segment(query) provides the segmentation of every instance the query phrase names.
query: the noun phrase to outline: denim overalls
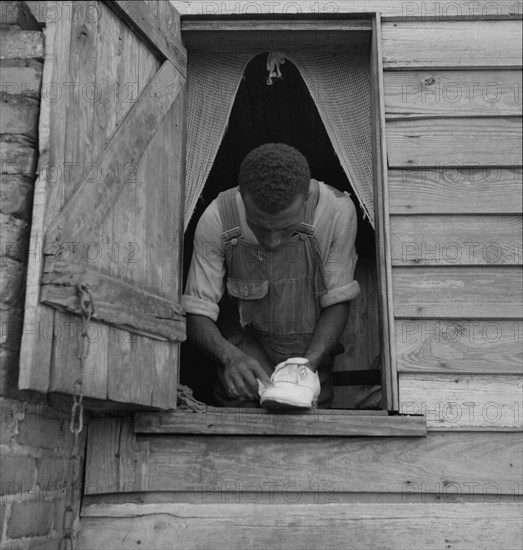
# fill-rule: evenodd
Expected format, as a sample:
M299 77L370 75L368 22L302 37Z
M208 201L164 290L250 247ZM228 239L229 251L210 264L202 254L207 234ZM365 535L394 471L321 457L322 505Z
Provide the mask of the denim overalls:
M243 238L236 200L238 188L229 189L218 196L218 206L223 228L224 250L227 269L227 292L237 301L240 324L244 334L260 343L273 363L273 368L280 362L290 357L304 355L308 350L320 314L319 297L327 292L318 243L314 235L314 215L319 195L318 181L312 180L309 196L304 206L302 221L289 241L271 251L254 242L249 242ZM332 360L328 365L323 365L318 372L322 386L319 403L324 405L332 399L332 386L330 379ZM224 387L215 392L219 400L226 404Z

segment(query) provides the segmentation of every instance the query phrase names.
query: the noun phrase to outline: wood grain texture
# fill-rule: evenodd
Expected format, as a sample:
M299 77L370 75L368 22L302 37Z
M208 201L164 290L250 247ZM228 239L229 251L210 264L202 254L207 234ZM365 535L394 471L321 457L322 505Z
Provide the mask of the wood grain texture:
M519 69L522 64L522 26L516 21L469 21L455 22L402 22L385 24L383 28L383 61L385 69L418 69L476 68L493 69L506 68Z
M181 249L176 246L181 234L180 197L183 197L184 139L185 84L160 124L136 167L133 180L124 188L108 218L102 224L99 235L110 235L110 242L120 245L120 261L107 261L101 266L117 277L133 279L150 292L171 299L181 300L180 257ZM125 331L116 331L117 343L109 348L109 356L112 368L108 376L108 396L119 401L137 401L147 404L152 398L161 408L173 408L176 403L176 388L179 347L175 342L154 342L143 336L129 334ZM125 64L119 74L120 89L125 91L123 99L135 101L154 77L161 64L151 53L147 45L142 42L126 26L123 38L123 51L128 51L133 61ZM164 2L151 2L148 7L160 17L173 33L179 32L179 23L172 16L172 9ZM121 383L122 379L129 380L125 385Z
M95 83L97 94L94 104L92 126L92 137L95 149L93 155L98 154L103 146L115 130L117 124L122 118L121 108L123 104L125 114L133 105L129 102L125 103L120 99L118 76L121 71L121 67L125 64L123 48L123 31L125 24L104 6L99 4L101 16L98 22ZM93 321L93 328L96 327L97 338L90 347L90 352L84 367L84 386L89 395L103 399L107 399L108 372L110 360L109 351L114 345L113 341L117 330L114 326L109 326L99 322ZM102 234L100 228L93 234L93 242L95 250L101 250L99 242L105 248L111 249L112 245L107 236ZM96 261L90 263L89 267L100 271L107 266L104 258L95 253ZM89 250L89 245L81 245L84 251ZM111 274L111 270L103 270Z
M47 327L53 323L54 309L39 305L43 253L36 243L43 243L45 233L53 214L53 209L60 208L60 203L48 203L48 191L52 178L52 171L46 167L59 165L63 152L65 129L65 115L52 112L52 103L44 101L40 105L38 174L36 179L33 203L30 242L27 271L23 330L19 361L20 365L18 385L19 389L33 389L37 391L46 392L49 387L49 380L51 365L52 338L41 338L41 327ZM50 56L44 65L42 75L42 86L48 86L52 83L68 81L67 76L69 53L70 22L65 21L60 25L53 23L46 28L45 47L47 52L56 52L56 56ZM63 63L58 63L57 59L63 59Z
M399 372L437 373L458 374L462 373L477 374L523 374L523 322L519 320L505 321L455 320L405 319L396 321L396 346Z
M386 116L388 120L403 118L453 116L453 117L522 116L522 75L520 71L512 70L468 70L466 71L416 71L386 72L384 76Z
M317 2L310 0L302 0L293 3L281 2L271 4L263 3L254 4L247 2L243 3L233 0L214 2L195 0L176 0L176 8L182 15L199 16L212 16L239 15L255 17L262 14L284 14L288 17L297 14L303 16L318 17L323 16L327 18L350 13L373 13L380 12L383 21L433 21L457 20L474 21L504 19L521 19L522 11L521 6L511 0L499 0L495 3L484 0L479 0L471 4L465 0L458 0L451 3L444 3L437 1L413 0L415 1L391 0L338 0L334 2Z
M65 117L62 156L57 158L57 174L52 186L49 186L48 203L53 202L53 209L46 213L48 226L43 245L43 262L46 254L45 242L50 229L64 206L79 189L80 182L73 168L66 171L66 167L79 167L84 171L86 166L97 154L103 144L94 139L92 130L95 104L90 98L89 92L91 84L95 81L97 69L97 42L99 38L99 28L95 18L85 16L89 2L77 2L71 6L72 27L70 32L69 61L65 80L60 82L58 88L60 94L64 93L66 88L61 82L73 82L76 88L72 94L68 94L67 101L58 101L53 104L53 116ZM84 374L80 369L74 337L81 330L78 317L67 312L56 311L54 315L55 331L54 335L50 384L50 390L70 393L74 387L75 380L81 379L83 384ZM91 364L97 355L93 354L87 361L90 366L87 368L84 392L88 395L93 391L93 397L105 398L106 392L103 387L104 375L95 374ZM102 338L92 346L103 345ZM88 379L93 387L88 387Z
M376 217L376 237L378 262L377 267L377 277L379 298L378 302L380 323L381 349L382 388L382 400L384 408L397 411L398 397L393 330L391 261L390 242L390 231L388 211L387 138L385 119L383 72L382 29L381 19L378 14L373 20L373 30L371 46L371 107L372 116L374 192Z
M84 495L99 495L111 493L145 491L147 487L148 442L138 442L132 433L133 425L131 416L125 416L121 418L97 418L89 422L88 445L86 464L86 475L84 489Z
M464 493L466 483L479 482L488 493L513 494L515 484L520 479L522 466L520 448L523 439L520 433L459 433L429 432L426 438L316 438L312 437L274 438L251 436L224 437L216 436L153 436L147 439L151 445L148 469L150 491L204 491L209 488L224 491L235 484L244 489L249 482L262 492L270 491L270 483L280 488L291 482L296 483L300 491L307 492L333 483L336 492L402 492L411 484L425 484L428 492L450 481L461 483ZM488 482L495 480L496 486L488 487Z
M133 285L84 267L61 262L53 262L53 271L43 273L41 300L45 304L80 315L81 311L78 295L78 283L86 284L90 287L95 303L93 318L136 333L163 340L183 341L185 337L185 318L180 305L149 293Z
M433 549L447 547L450 539L454 549L477 549L517 548L522 534L520 515L523 508L520 504L429 504L422 506L407 503L395 506L368 504L288 504L283 514L279 506L260 504L143 504L95 505L83 508L80 546L92 550L107 550L119 548L176 549L217 549L228 548L232 550L276 548L296 549L324 547L347 550L354 549L389 548L393 537L395 548L413 549L418 548Z
M53 82L74 83L75 87L61 90L64 101L42 102L50 107L52 150L53 170L49 170L45 199L47 211L43 230L56 218L58 212L78 189L91 168L93 179L83 187L96 196L100 166L94 163L104 154L104 149L139 104L138 98L144 90L153 92L146 100L154 112L164 97L176 96L172 89L182 85L177 76L164 82L165 88L155 89L156 77L161 64L146 44L102 3L96 4L99 21L84 21L88 3L75 2L72 6L74 30L58 43L64 45L64 51L55 51L61 74L53 74ZM108 177L113 183L125 180L125 170L130 168L131 176L112 206L102 199L103 209L95 209L100 220L88 219L87 225L97 226L91 233L89 228L74 237L71 230L66 236L80 252L80 265L85 265L101 278L108 277L134 285L149 295L180 301L180 251L177 247L181 233L180 199L183 195L184 131L185 90L180 99L165 105L163 120L143 119L131 134L136 148L126 139L128 157L126 161L115 151L105 157L113 171ZM82 377L86 397L165 408L175 407L178 357L177 344L157 341L94 321L90 325L91 346ZM69 392L78 373L75 334L79 327L78 316L56 311L43 327L54 334L53 367L49 383L45 381L47 367L40 360L34 368L54 392ZM149 7L173 33L179 33L179 24L170 5L154 3ZM140 132L156 125L157 135L150 136L149 147L140 139ZM67 18L61 18L56 32L66 33ZM94 258L86 258L86 249L102 251ZM38 305L38 315L50 310L47 306ZM105 192L110 181L106 181L98 191ZM35 293L39 293L38 282L35 277ZM44 264L39 255L38 270Z
M449 319L464 318L493 319L511 319L520 317L523 301L522 269L514 266L496 267L480 267L430 267L408 268L397 267L393 269L394 317L423 318L440 318Z
M462 168L487 166L516 168L522 165L521 153L523 144L521 118L512 117L508 118L460 118L424 120L396 120L387 122L388 161L391 168L437 168L451 166L457 166Z
M333 411L328 415L310 414L303 415L290 413L284 414L268 414L264 411L257 414L242 415L238 410L230 412L218 409L198 413L183 411L137 415L135 422L135 431L139 433L188 434L259 435L287 435L332 436L344 437L349 436L426 436L426 429L423 417L419 416L408 417L396 416L356 414L344 414L345 411Z
M138 441L133 432L134 423L131 417L126 417L121 420L121 428L119 440L119 449L118 453L119 467L119 478L118 487L122 488L122 492L137 491L146 491L148 486L148 473L149 441Z
M399 493L416 487L418 492L439 493L450 483L459 483L463 493L513 495L515 483L520 480L523 467L523 456L520 451L523 440L523 434L512 432L429 432L426 437L395 437L387 438L361 437L345 438L238 436L158 435L136 435L127 429L123 431L114 427L123 420L118 419L92 420L97 425L89 442L91 456L105 456L105 467L96 459L86 463L86 480L93 483L92 494L101 494L101 490L94 491L96 485L107 484L106 494L117 492L134 492L131 481L145 491L201 492L212 487L213 491L226 491L236 485L245 488L247 483L254 483L250 491L271 492L271 483L280 488L292 480L302 492L331 491L326 485L334 483L335 492L366 493ZM135 463L134 474L126 476L127 488L121 485L120 468L121 461L131 465ZM249 413L239 410L228 412L230 418L240 420ZM107 454L106 449L119 449Z
M474 168L461 168L455 165L446 164L437 169L388 170L390 209L390 214L521 214L523 210L523 199L522 170L480 167Z
M97 228L116 200L122 188L135 177L136 166L166 113L170 108L183 83L183 79L170 62L165 62L153 79L148 85L137 102L120 123L106 145L92 163L92 167L80 181L76 191L59 215L49 228L46 237L46 245L63 242L65 235L73 241ZM119 165L114 165L117 158Z
M118 491L120 487L120 467L118 457L120 445L120 435L122 427L122 420L117 418L97 418L88 423L87 445L85 462L86 466L86 472L83 490L85 494L99 494ZM103 445L99 444L103 440Z
M441 266L464 265L521 265L523 260L522 236L523 225L521 216L455 216L451 215L439 216L390 216L391 230L392 262L393 266L422 265Z
M356 20L348 21L338 20L312 21L302 20L286 21L282 20L270 21L242 20L237 19L228 21L191 20L182 22L182 29L185 46L192 51L214 51L218 49L222 51L247 51L260 52L266 50L284 51L289 50L343 50L356 47L368 47L370 42L371 21L367 20Z
M499 431L508 430L523 431L523 377L514 375L452 375L399 373L400 399L400 411L412 414L426 414L428 430L464 430Z
M175 66L181 75L185 78L187 74L187 53L185 48L180 39L178 34L171 32L171 29L159 18L152 8L141 1L133 0L122 1L118 0L104 0L106 6L110 9L127 24L131 27L135 33L159 55L168 60ZM170 2L166 2L168 10L176 11ZM177 16L173 14L173 18Z

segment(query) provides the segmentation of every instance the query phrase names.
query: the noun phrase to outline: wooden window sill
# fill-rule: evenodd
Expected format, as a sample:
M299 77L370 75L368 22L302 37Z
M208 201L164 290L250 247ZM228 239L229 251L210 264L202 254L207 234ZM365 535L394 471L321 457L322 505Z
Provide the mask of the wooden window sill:
M134 432L138 434L194 434L217 435L249 435L324 436L348 437L363 436L426 436L427 431L425 415L397 415L389 416L386 411L333 410L313 410L303 413L276 411L261 409L220 408L209 407L205 410L200 412L180 410L166 412L142 413L135 414Z

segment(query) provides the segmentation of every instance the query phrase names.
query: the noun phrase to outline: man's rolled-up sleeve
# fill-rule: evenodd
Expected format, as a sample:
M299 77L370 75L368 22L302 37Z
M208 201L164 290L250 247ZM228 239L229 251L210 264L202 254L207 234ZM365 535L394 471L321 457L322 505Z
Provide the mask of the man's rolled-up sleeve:
M358 257L355 248L355 242L357 230L357 216L355 207L349 196L344 195L336 199L336 208L333 214L333 228L326 258L324 262L324 272L327 289L327 293L320 296L320 307L325 308L335 304L353 300L360 292L360 286L353 278Z
M224 292L224 282L225 268L222 244L222 228L217 210L213 204L204 212L197 225L194 241L194 248L190 268L184 293L182 297L182 305L187 313L203 315L216 322L219 314L219 308L218 304Z

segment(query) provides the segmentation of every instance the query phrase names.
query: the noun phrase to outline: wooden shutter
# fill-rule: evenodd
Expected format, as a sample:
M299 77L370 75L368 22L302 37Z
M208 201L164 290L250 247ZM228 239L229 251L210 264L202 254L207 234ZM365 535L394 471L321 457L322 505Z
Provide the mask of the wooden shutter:
M47 26L40 132L39 178L36 184L27 289L25 321L20 364L19 388L69 394L79 373L76 339L80 328L78 283L89 284L96 309L89 327L90 351L82 374L84 397L167 409L175 406L180 341L185 339L185 320L180 306L184 187L186 91L186 52L181 43L179 16L169 1L62 2L62 16Z

